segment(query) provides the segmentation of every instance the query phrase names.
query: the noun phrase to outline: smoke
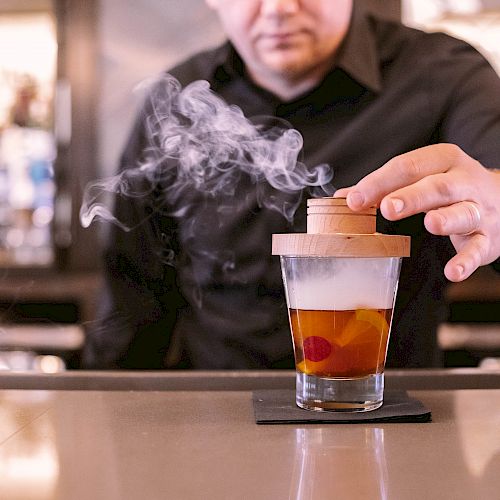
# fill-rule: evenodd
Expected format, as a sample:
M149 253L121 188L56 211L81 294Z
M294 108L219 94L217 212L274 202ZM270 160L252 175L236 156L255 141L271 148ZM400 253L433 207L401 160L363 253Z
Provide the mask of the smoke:
M155 205L162 215L183 220L183 227L190 227L187 219L195 214L194 206L202 196L220 200L219 213L233 209L226 201L238 196L238 187L243 183L252 190L260 207L279 212L290 223L300 202L304 188L308 188L312 196L331 195L333 191L329 184L334 174L327 164L309 168L299 160L303 144L301 133L274 118L266 117L247 119L237 106L229 105L213 92L206 81L196 81L183 89L178 81L170 75L165 75L148 87L145 124L147 144L144 156L138 165L126 165L124 170L116 176L91 183L86 188L80 212L82 226L87 227L96 219L114 223L126 232L134 228L127 220L120 220L113 214L112 199L119 197L128 199L153 197L161 202Z
M202 307L204 287L216 282L239 284L247 282L249 265L257 279L266 280L268 268L252 255L236 255L231 245L221 245L219 239L222 230L226 241L234 241L235 248L248 247L250 241L260 242L260 222L253 225L251 215L264 208L281 215L272 216L273 221L282 217L291 224L303 197L308 194L313 197L332 195L334 190L330 183L334 174L327 164L309 168L299 160L303 145L301 134L284 122L272 117L246 118L240 108L229 105L213 92L206 81L197 81L183 88L175 78L167 74L147 86L143 118L143 133L136 157L127 155L135 163L124 165L118 175L90 183L85 189L80 215L81 224L86 228L95 220L111 222L126 232L142 226L136 239L139 249L150 248L152 261L144 262L146 266L168 264L180 271L192 304ZM261 214L269 221L272 215ZM245 235L240 229L245 223Z

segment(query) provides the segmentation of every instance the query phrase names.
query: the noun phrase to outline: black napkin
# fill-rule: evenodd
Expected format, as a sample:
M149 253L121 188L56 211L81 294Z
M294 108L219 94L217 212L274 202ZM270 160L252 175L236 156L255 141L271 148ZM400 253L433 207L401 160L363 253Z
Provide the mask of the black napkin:
M299 408L295 402L295 390L259 390L253 392L253 401L256 424L325 423L367 423L376 422L380 423L389 422L431 422L431 412L420 401L409 397L406 391L384 391L384 404L376 410L365 412L354 412L350 413L325 411L318 412Z

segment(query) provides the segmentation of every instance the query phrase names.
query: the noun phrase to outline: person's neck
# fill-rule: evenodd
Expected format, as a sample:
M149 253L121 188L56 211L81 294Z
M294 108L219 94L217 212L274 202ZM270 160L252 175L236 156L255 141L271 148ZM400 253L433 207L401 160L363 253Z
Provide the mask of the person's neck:
M284 102L288 102L306 93L316 87L323 79L331 67L331 62L330 64L315 68L306 74L299 75L287 74L281 74L268 72L264 73L252 71L247 67L248 74L252 81L265 90L272 93Z

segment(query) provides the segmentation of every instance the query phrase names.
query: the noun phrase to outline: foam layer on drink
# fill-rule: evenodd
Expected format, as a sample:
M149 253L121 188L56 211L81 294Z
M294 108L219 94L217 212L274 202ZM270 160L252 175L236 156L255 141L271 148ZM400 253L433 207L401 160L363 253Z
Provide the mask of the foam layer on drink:
M319 310L389 309L393 307L399 272L399 264L398 259L345 259L328 264L322 261L319 266L313 264L318 260L306 263L304 258L298 265L300 269L289 270L285 271L286 276L288 306L294 309Z

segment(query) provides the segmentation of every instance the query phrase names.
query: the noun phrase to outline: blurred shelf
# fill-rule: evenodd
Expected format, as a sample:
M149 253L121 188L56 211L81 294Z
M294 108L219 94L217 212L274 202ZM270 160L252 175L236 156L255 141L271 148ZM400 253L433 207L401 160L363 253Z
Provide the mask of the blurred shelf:
M482 350L500 351L500 323L488 323L458 324L444 323L439 326L438 331L438 343L441 349L446 350L459 350L463 349L470 350Z
M26 273L26 275L5 275L0 281L0 303L16 306L17 304L29 302L50 305L59 303L63 304L74 303L79 311L79 322L90 321L95 318L95 313L101 282L101 277L99 273L52 273L38 274Z
M465 281L458 283L451 283L448 288L446 294L448 302L482 301L489 302L497 302L500 307L500 273L496 271L490 266L485 266L477 270L477 271Z
M37 324L19 325L4 325L0 324L0 350L5 349L9 350L13 349L39 351L73 351L81 348L83 344L85 335L82 326L78 325L66 325L62 324L42 325Z

